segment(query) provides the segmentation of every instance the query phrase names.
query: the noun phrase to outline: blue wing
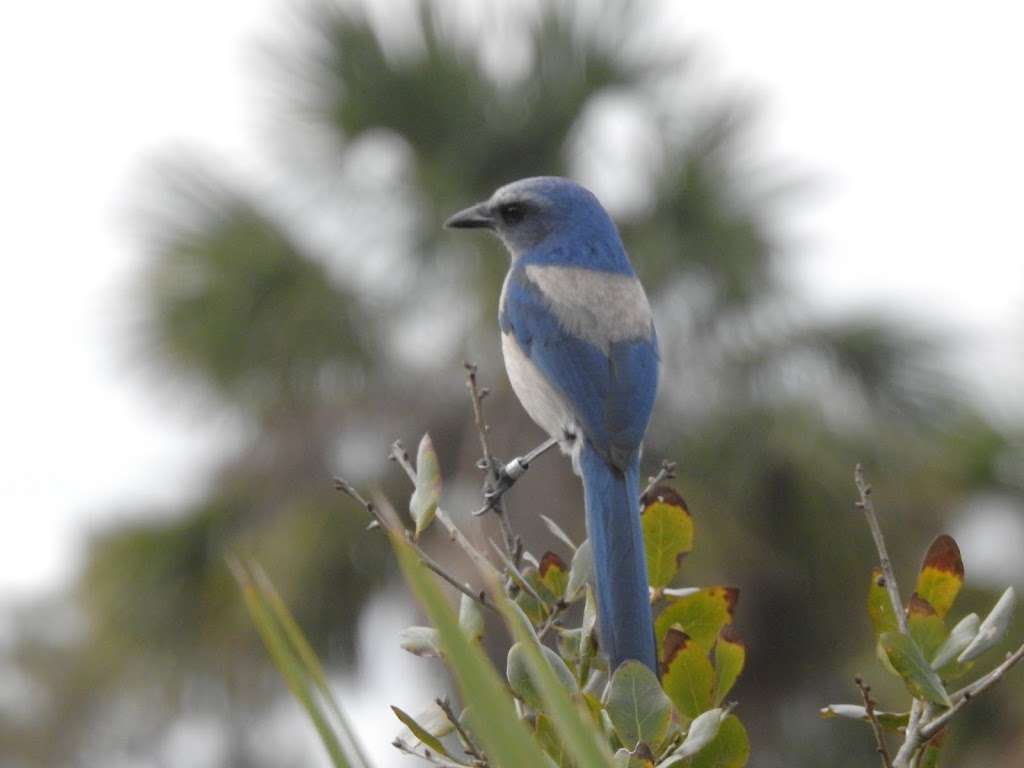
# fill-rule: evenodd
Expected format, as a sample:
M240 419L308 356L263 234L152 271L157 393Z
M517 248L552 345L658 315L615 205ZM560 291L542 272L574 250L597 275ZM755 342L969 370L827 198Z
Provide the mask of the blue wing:
M584 433L596 450L615 466L624 469L635 457L648 423L656 392L658 357L653 330L650 338L611 343L607 354L596 346L567 332L549 308L539 291L519 269L510 274L500 320L503 332L512 334L524 353L565 398Z

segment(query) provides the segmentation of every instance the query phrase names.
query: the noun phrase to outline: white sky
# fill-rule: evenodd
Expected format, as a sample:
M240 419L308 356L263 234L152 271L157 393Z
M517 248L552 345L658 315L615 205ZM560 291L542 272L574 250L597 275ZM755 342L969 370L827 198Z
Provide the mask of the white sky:
M273 32L287 3L268 0L156 3L98 0L88 3L0 3L0 94L4 106L0 134L0 210L4 210L5 286L0 301L0 345L7 363L0 403L0 500L6 519L0 539L0 599L57 585L75 564L79 537L131 501L170 501L202 480L201 471L234 433L230 423L202 423L145 391L146 379L131 370L123 343L125 290L139 259L125 224L132 179L149 155L173 142L202 146L245 169L261 166L260 135L264 119L252 43ZM783 0L771 3L703 0L676 5L687 24L676 31L699 43L708 75L761 96L766 149L825 181L826 193L795 214L794 227L805 237L799 281L816 304L828 310L879 304L936 322L965 341L963 361L995 402L1007 404L1024 379L1020 350L1024 327L1024 234L1019 211L1024 170L1024 102L1019 96L1024 49L1018 42L1023 13L1010 3L951 4L914 2L842 4Z

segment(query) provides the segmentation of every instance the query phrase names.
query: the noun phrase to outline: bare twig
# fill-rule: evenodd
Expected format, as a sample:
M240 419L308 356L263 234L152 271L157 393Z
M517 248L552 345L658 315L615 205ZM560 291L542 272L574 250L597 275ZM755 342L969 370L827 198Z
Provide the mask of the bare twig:
M1015 651L1007 655L1006 659L997 667L978 680L954 693L951 697L955 704L921 727L918 734L919 741L923 743L935 736L959 711L978 695L993 686L1001 680L1005 673L1024 658L1024 644Z
M544 623L537 631L538 640L543 640L545 636L555 624L560 615L569 607L564 601L558 601Z
M875 701L870 694L871 689L859 675L854 678L854 682L860 691L864 704L867 717L875 736L876 748L884 768L892 768L892 759L887 746L883 729L875 713Z
M546 604L534 588L529 583L521 573L518 568L494 542L490 541L492 548L505 565L507 574L511 580L534 599L546 613Z
M449 515L439 506L436 511L436 518L447 530L450 540L458 544L474 563L486 571L495 571L494 567L483 553L474 546L457 527ZM416 474L408 454L400 440L396 440L392 444L388 455L389 459L399 464L407 474L411 482L415 485Z
M461 742L464 746L466 754L473 758L478 766L487 766L487 761L482 749L477 746L469 734L461 724L457 715L452 708L450 703L447 698L437 698L435 701L453 726L457 733Z
M388 459L397 463L403 469L415 487L416 482L416 471L412 463L409 455L401 441L396 439L389 448Z
M909 630L906 616L902 603L897 583L892 565L871 497L872 489L865 477L863 466L858 463L855 469L855 482L860 496L857 506L864 512L879 555L881 567L892 607L896 616L902 634L909 634Z
M475 514L479 515L492 509L497 515L502 532L506 553L517 564L521 553L518 539L511 527L503 500L504 491L511 486L510 482L503 489L503 466L492 456L487 436L489 428L484 418L482 402L490 390L478 386L476 365L466 361L465 366L467 373L466 385L469 392L474 419L481 445L482 457L478 465L485 473L483 494L486 503L484 508Z
M649 482L641 494L641 498L645 496L661 483L676 477L676 470L677 466L675 462L663 460L657 473L653 476L649 477Z
M416 553L421 563L463 594L469 597L485 608L494 611L498 610L486 598L485 592L475 593L443 569L435 560L425 553L419 545L406 533L406 538ZM389 526L387 521L374 503L360 494L357 489L344 479L340 477L335 477L335 487L349 496L362 506L373 516L378 525L386 530Z
M426 747L419 749L411 746L401 739L397 738L391 744L402 753L417 757L441 768L474 768L466 764L449 759L445 759L441 756L434 753Z
M865 514L878 554L885 584L901 633L909 636L909 628L892 565L878 520L871 496L872 488L866 479L862 465L858 463L855 469L855 483L859 493L857 505ZM907 726L905 739L893 761L893 768L909 768L911 761L919 746L918 731L923 710L923 704L920 699L915 698L912 703Z

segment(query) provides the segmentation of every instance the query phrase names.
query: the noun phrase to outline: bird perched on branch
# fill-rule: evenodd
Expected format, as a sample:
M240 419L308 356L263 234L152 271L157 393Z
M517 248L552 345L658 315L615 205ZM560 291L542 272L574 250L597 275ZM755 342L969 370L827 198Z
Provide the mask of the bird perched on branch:
M512 258L501 296L499 314L504 361L513 388L529 416L559 443L583 481L588 535L593 553L601 644L614 670L624 660L635 658L657 672L645 555L639 515L639 465L641 445L655 397L658 373L657 342L649 303L611 219L593 194L571 180L553 176L523 179L498 189L489 200L451 216L446 227L490 229L503 241Z

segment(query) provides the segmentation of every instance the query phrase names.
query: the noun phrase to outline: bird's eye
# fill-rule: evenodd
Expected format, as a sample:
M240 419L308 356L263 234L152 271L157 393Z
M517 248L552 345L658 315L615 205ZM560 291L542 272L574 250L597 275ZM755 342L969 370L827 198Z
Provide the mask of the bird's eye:
M505 224L513 225L522 221L526 213L526 208L523 204L514 202L504 204L499 207L499 213L502 219Z

